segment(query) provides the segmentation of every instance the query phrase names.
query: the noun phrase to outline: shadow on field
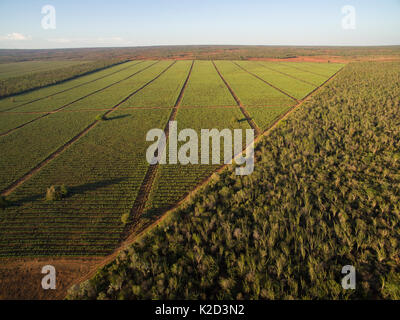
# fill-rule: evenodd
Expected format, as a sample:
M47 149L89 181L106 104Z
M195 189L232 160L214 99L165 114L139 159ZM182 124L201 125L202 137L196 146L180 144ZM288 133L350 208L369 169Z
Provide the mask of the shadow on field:
M108 121L117 120L129 117L132 115L129 114L123 114L125 115L121 115L112 117L107 117L107 119Z
M239 119L238 122L240 123L250 121L254 119L252 118L242 118L244 119Z
M71 198L72 196L77 195L83 194L87 192L95 191L98 189L120 183L124 181L128 180L128 178L118 178L114 179L110 179L81 185L72 187L68 187L68 194L65 199ZM63 201L47 202L45 201L46 191L43 192L43 193L32 195L13 201L10 207L18 207L23 205L27 203L38 201L42 201L49 204L54 203L61 202Z

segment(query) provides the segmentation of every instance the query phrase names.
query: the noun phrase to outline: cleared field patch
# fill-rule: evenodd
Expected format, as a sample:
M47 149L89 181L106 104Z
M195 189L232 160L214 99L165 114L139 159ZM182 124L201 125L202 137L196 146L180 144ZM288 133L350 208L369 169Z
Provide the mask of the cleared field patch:
M291 107L290 106L288 107L248 107L246 108L248 112L252 118L263 131L264 131L270 127L277 119L288 111Z
M0 256L23 256L27 255L46 256L70 256L105 255L110 253L118 244L124 225L121 221L121 216L125 213L129 213L148 167L145 154L149 143L146 140L146 133L151 129L164 127L171 111L167 110L137 110L133 111L121 110L115 111L109 121L102 122L13 193L10 199L16 206L5 209L0 218ZM63 201L49 202L43 201L48 186L66 184L71 192Z
M221 146L221 165L215 165L211 164L211 152L210 155L210 164L206 165L199 164L195 165L191 164L187 165L178 164L174 165L169 164L165 165L160 165L152 192L149 197L149 201L146 206L149 216L162 210L170 207L180 200L197 185L208 177L219 167L223 164L223 153L224 149L222 141ZM194 129L197 133L200 140L201 135L201 129L216 129L220 130L225 129L250 129L248 122L243 116L239 108L221 108L217 109L201 108L196 108L192 109L179 109L176 120L178 124L178 130L182 130L187 128ZM245 142L245 135L243 132L243 142ZM179 143L179 147L185 143Z
M269 105L280 106L291 105L293 104L293 100L274 88L266 84L244 71L239 67L230 61L214 61L217 67L225 79L245 106L254 106Z
M120 109L132 107L173 107L179 95L181 89L184 83L190 68L192 61L177 61L168 71L150 85L132 97L120 106Z
M38 72L45 71L56 70L62 68L68 67L85 63L89 61L81 61L63 60L60 61L30 61L11 63L4 64L0 64L0 80L4 80L10 78L16 77Z
M84 85L98 80L104 77L108 77L114 74L132 67L138 64L145 63L141 61L132 61L115 66L83 76L55 85L39 89L12 97L4 98L0 100L0 111L14 110L25 105L28 105L35 102L59 95Z
M192 73L191 77L182 102L182 106L232 106L236 105L234 100L229 91L217 73L211 61L196 61Z
M303 98L310 92L314 90L317 87L292 78L290 77L262 66L253 62L239 61L241 62L236 62L245 69L265 80L275 86L286 92L292 96L299 100Z

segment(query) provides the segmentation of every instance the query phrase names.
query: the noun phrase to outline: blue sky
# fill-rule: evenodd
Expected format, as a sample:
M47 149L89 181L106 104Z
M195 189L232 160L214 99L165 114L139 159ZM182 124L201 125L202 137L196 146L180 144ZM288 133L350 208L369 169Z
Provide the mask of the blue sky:
M167 45L219 44L276 45L400 45L400 0L270 0L106 0L0 0L0 48L52 48ZM53 5L56 11L56 28L44 30L41 23L44 16L41 12L43 5ZM346 5L352 5L356 11L355 29L343 29L342 24L343 15L342 7Z

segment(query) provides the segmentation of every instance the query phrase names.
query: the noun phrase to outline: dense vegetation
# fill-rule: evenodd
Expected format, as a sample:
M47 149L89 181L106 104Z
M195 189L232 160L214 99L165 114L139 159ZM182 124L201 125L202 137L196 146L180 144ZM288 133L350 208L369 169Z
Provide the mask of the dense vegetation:
M68 80L104 69L123 62L119 59L115 60L102 60L63 67L44 71L25 74L21 76L13 77L4 80L0 80L0 98L9 96L52 85Z
M124 252L112 263L101 269L93 279L71 289L69 298L90 299L156 299L160 298L243 299L346 299L373 298L400 299L400 234L399 230L400 214L400 63L360 63L347 66L336 79L257 145L256 153L257 162L254 174L246 177L235 176L231 168L216 176L210 184L164 223L150 232ZM343 265L354 265L357 271L357 290L344 291L340 284Z

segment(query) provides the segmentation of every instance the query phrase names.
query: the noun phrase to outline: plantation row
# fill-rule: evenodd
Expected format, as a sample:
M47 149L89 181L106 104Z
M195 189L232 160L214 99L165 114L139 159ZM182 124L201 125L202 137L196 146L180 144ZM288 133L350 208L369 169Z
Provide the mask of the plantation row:
M75 299L365 299L399 299L400 219L400 126L400 63L368 63L350 64L331 82L257 145L255 173L244 177L236 176L232 168L214 176L213 181L161 225L149 232L111 263L100 270L94 278L70 290L70 298ZM357 290L342 290L342 268L345 264L355 266L357 273Z
M128 63L54 87L49 87L17 98L0 100L0 108L6 110L13 108L12 112L48 112L60 109L80 112L59 112L47 115L42 118L43 114L24 114L0 113L0 134L28 121L34 121L0 138L0 150L7 150L0 155L0 191L5 189L89 126L96 124L93 128L21 185L7 199L13 204L0 213L0 256L60 256L107 255L117 246L126 228L134 226L138 229L152 222L167 208L172 206L197 185L211 175L220 166L212 165L185 166L177 165L159 166L145 209L143 217L132 216L131 210L148 169L145 152L150 143L145 140L146 132L154 128L164 128L189 72L192 61L140 61ZM285 75L287 82L283 81L283 74L273 71L269 71L260 64L221 62L196 61L193 68L176 117L180 129L193 128L200 134L200 130L206 128L237 128L246 129L250 128L248 121L232 96L216 68L237 94L253 121L264 131L278 118L297 102L239 67L249 68L260 77L265 77L275 85L286 85L286 91L297 82L302 89L310 85ZM45 202L46 189L53 185L65 185L69 190L68 195L60 201ZM97 121L100 109L117 108L107 116L108 121ZM247 106L254 104L268 105L276 101L276 106L257 107ZM210 106L232 106L229 108L207 108ZM162 107L162 109L140 109L144 107ZM277 77L270 77L270 72ZM337 71L340 65L330 75Z

